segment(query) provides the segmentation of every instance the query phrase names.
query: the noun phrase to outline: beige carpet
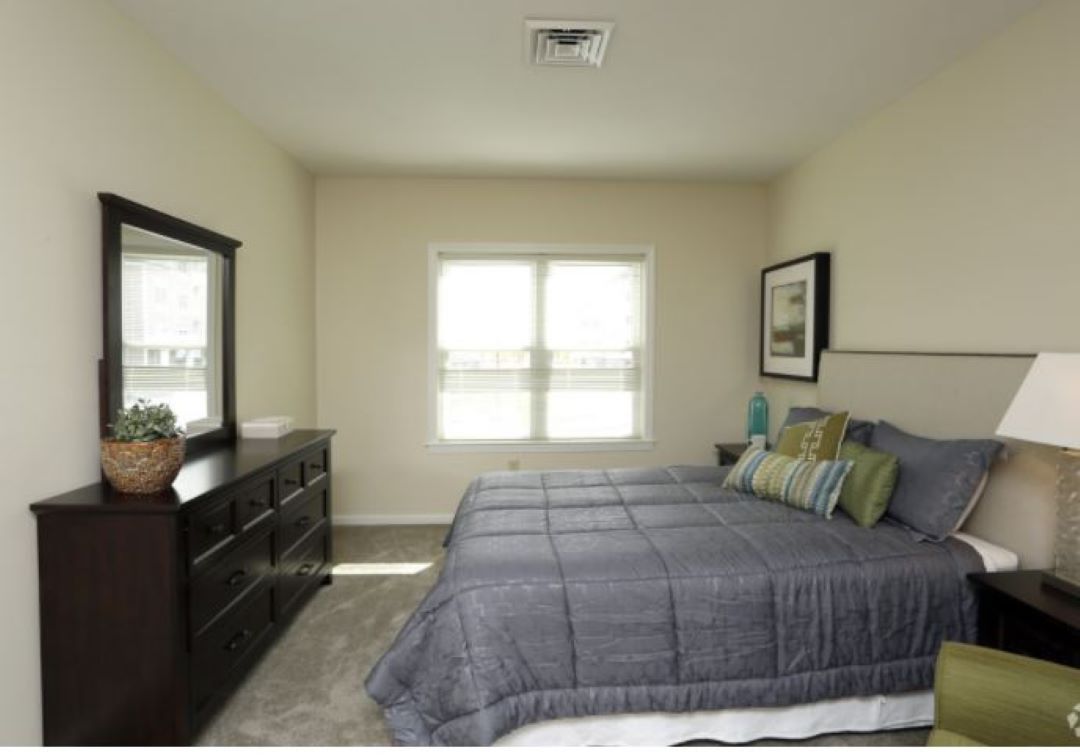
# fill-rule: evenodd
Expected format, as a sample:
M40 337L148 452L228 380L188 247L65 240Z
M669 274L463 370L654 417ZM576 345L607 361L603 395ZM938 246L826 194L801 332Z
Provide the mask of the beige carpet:
M333 585L320 590L199 737L199 745L238 746L309 745L386 745L391 743L379 709L367 696L362 686L365 676L435 580L442 563L441 542L447 528L438 526L336 528L334 532L335 561L339 564L400 563L433 563L428 569L414 575L336 575ZM891 746L922 745L927 739L926 729L863 735L831 735L798 742L760 742L754 744Z

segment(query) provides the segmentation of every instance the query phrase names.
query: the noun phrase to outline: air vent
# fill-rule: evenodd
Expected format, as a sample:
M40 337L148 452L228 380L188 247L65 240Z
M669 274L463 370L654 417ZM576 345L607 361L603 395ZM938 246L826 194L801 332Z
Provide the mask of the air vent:
M569 67L599 67L602 63L614 22L577 21L526 20L526 53L535 65Z

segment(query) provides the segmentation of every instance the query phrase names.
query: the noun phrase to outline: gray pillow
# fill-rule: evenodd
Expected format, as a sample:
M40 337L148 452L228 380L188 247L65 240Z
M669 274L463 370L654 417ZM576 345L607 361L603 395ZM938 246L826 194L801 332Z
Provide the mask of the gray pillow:
M953 533L969 510L975 493L1003 446L997 440L935 440L909 434L882 420L874 428L871 447L897 456L900 461L897 483L886 515L933 541L941 541Z
M791 425L813 421L837 413L820 409L815 407L792 407L789 411L781 430ZM869 447L874 426L873 422L857 419L849 419L845 439L854 441Z

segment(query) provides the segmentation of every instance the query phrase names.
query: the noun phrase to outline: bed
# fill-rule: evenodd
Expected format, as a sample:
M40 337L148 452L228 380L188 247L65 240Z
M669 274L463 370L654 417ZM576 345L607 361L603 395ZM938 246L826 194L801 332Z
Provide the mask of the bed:
M673 713L658 712L613 714L546 720L514 730L495 742L496 746L582 746L586 745L667 746L695 740L712 740L733 744L746 743L765 738L797 740L834 732L870 732L929 726L933 724L934 700L931 689L910 692L839 698L783 707L739 708ZM986 571L1010 571L1018 568L1018 556L1011 551L965 533L959 533L955 536L977 551Z
M475 479L463 497L447 540L446 560L440 579L367 678L368 693L383 707L396 743L416 745L551 744L668 744L701 737L737 742L768 736L804 737L827 731L869 730L929 724L933 663L942 640L974 641L977 605L965 575L975 571L1017 568L1016 555L966 534L931 543L887 519L867 530L839 512L830 520L722 487L727 468L675 466L662 468L491 473ZM960 420L983 417L959 430L982 433L1012 390L1012 364L997 369L1001 390L967 400L955 413ZM878 412L848 379L848 388L863 416L899 416ZM844 385L834 356L823 360L823 383L832 370L834 385ZM917 372L937 381L945 372L932 360ZM897 391L888 391L889 410L897 409ZM947 422L947 407L933 414Z
M366 689L383 708L397 744L485 745L522 726L541 720L639 712L672 712L794 706L821 701L920 691L932 687L933 662L942 640L975 640L975 601L965 575L986 568L977 550L955 537L940 543L921 542L888 521L868 530L839 515L830 520L721 487L726 467L669 467L652 469L493 473L476 478L465 495L449 536L445 566L438 582L369 676Z

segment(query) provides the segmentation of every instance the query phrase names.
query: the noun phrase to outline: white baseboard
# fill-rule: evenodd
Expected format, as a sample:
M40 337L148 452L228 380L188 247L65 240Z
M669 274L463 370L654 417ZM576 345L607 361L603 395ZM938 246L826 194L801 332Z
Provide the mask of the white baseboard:
M332 522L337 526L380 526L403 525L448 525L452 522L453 514L446 513L412 514L338 514L334 513Z

